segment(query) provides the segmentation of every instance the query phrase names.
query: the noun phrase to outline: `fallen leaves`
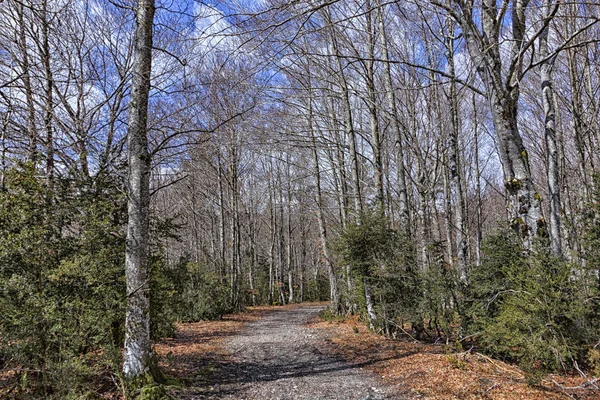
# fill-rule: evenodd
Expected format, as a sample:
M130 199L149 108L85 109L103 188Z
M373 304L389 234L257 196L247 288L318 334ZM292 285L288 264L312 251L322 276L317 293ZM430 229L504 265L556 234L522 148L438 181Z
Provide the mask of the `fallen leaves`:
M168 374L178 378L185 379L191 378L202 379L202 375L208 375L215 364L222 362L230 355L225 349L225 342L232 336L238 334L246 323L259 319L268 310L273 307L251 307L245 312L223 316L222 320L178 324L177 333L174 338L163 340L154 345L154 351L158 354L161 361L160 365Z
M548 376L539 386L533 387L527 384L525 374L517 367L478 353L465 352L456 354L446 353L445 346L423 344L405 340L391 340L369 331L357 318L350 318L342 322L317 321L309 325L313 328L326 332L328 339L324 344L322 351L336 354L345 358L349 362L356 363L374 372L387 383L398 388L415 397L436 400L471 399L484 399L513 400L517 399L546 400L575 398L580 399L598 399L600 395L597 391L582 390L576 391L566 391L557 386L556 382L561 381L564 388L584 385L585 379L579 376Z

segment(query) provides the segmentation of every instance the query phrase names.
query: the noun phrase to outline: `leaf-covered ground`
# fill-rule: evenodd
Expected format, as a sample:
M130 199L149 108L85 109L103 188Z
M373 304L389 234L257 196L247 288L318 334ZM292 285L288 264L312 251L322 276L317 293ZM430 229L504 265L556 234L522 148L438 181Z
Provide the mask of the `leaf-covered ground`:
M367 330L365 326L355 318L350 318L343 321L331 322L319 320L309 325L313 328L327 333L323 346L324 351L340 355L348 360L359 361L372 359L375 353L380 361L370 364L366 367L376 373L383 381L397 386L406 387L418 398L442 400L461 399L530 399L535 400L558 399L600 399L600 392L587 385L587 380L579 375L568 376L550 375L543 378L540 384L535 387L528 385L525 374L517 367L475 352L452 353L447 351L447 346L416 343L413 341L388 339ZM582 386L579 390L573 389Z
M161 366L167 374L184 380L184 382L189 382L195 379L206 380L210 375L215 365L225 363L230 355L226 345L231 338L239 334L245 324L259 319L274 307L252 307L245 312L223 316L220 320L178 324L177 333L174 338L166 339L158 343L154 347L155 352L160 356Z

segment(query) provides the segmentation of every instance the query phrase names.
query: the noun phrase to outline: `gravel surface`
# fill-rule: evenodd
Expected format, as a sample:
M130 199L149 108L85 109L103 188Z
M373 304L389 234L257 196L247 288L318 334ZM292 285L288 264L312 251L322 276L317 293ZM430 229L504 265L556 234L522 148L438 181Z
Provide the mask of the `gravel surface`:
M232 354L231 361L218 366L212 371L209 385L199 389L194 393L188 392L184 399L311 399L333 399L354 400L399 399L406 398L393 395L393 388L387 387L376 379L375 375L364 369L362 364L353 364L336 357L321 353L318 349L318 344L324 340L322 332L310 328L305 325L322 310L323 306L301 305L297 307L275 310L259 320L249 323L240 334L233 337L229 343L229 349Z

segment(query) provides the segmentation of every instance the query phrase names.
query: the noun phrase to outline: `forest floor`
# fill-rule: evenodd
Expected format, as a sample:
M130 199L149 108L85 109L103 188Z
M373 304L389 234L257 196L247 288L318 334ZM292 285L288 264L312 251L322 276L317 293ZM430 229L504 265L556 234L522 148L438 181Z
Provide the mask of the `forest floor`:
M516 367L473 352L451 353L446 350L446 346L417 343L413 341L388 339L368 331L362 323L355 319L330 322L321 320L318 315L326 304L304 304L281 307L255 307L244 313L229 315L218 321L181 324L176 337L157 344L155 350L162 356L163 366L170 374L184 381L184 386L170 390L174 398L186 400L199 399L393 399L599 399L600 393L585 387L580 390L567 389L583 385L586 381L579 376L546 376L537 387L528 385L524 373Z

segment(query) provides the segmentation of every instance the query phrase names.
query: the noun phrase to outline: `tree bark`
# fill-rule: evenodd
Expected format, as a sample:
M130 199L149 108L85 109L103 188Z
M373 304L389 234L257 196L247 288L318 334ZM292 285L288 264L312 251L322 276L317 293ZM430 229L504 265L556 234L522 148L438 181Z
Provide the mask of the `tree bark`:
M239 191L238 172L238 143L237 132L233 131L229 148L229 156L230 200L231 207L230 218L230 239L231 243L230 274L230 296L231 306L235 309L239 308L239 303L241 272L241 253L240 232L239 209L239 199L240 195Z
M312 99L312 93L309 82L309 94L308 98L309 104L308 110L309 114L308 116L309 132L311 136L313 159L313 164L316 190L317 212L320 244L324 262L327 268L330 287L330 306L333 311L339 311L340 303L339 294L337 284L337 277L329 253L326 224L323 210L324 208L321 184L321 177L320 162L317 144L314 131Z
M150 157L148 151L147 128L148 106L151 74L154 10L154 0L138 0L136 10L136 27L134 37L134 54L132 83L129 108L128 137L128 220L126 246L126 267L127 307L123 372L126 378L140 377L149 371L151 354L150 333L150 318L148 258L149 248L149 197Z
M18 38L18 42L21 58L20 63L22 74L22 78L27 108L27 132L29 141L28 146L28 159L34 163L37 163L38 155L38 135L36 130L35 115L35 105L34 101L31 81L29 55L25 27L25 12L23 2L16 2L16 9L19 29Z
M10 111L7 111L2 119L2 125L0 137L0 191L4 191L6 189L5 182L5 176L8 165L7 164L7 130L10 119Z
M450 193L451 197L454 201L454 226L456 249L457 262L456 263L459 279L463 282L467 282L467 242L465 232L466 227L465 220L465 201L463 189L461 161L460 156L459 136L460 132L459 105L456 84L456 80L454 60L454 23L451 18L447 19L448 30L446 38L446 43L448 67L450 78L450 90L449 95L451 119L451 130L448 161L450 184Z
M294 300L294 287L293 280L294 276L293 271L293 248L292 244L293 240L291 209L292 196L291 179L291 173L290 171L291 163L289 158L290 150L286 151L286 162L287 166L286 171L286 185L287 197L286 201L287 215L287 229L286 256L287 254L286 262L286 266L288 278L288 303L292 303Z
M366 76L365 78L367 90L367 104L369 112L369 121L371 132L371 145L373 153L374 177L376 189L375 201L376 207L376 211L382 215L385 215L385 209L384 198L385 200L382 155L382 142L377 109L377 103L375 83L375 73L374 66L376 38L375 31L375 25L373 22L371 1L367 0L365 4L365 12L367 39L367 45Z
M561 226L560 216L561 202L559 180L559 159L556 135L556 115L554 105L554 95L552 75L553 63L553 59L546 59L548 55L548 46L549 26L547 26L540 35L539 40L539 56L542 61L540 68L542 103L544 111L544 136L547 156L548 184L548 190L550 201L549 230L552 252L557 257L562 255ZM542 18L548 18L551 10L551 0L544 0L542 6Z
M226 278L226 252L226 242L225 238L226 234L226 215L225 194L223 182L224 179L223 168L221 157L221 149L219 148L217 152L217 167L218 193L219 213L218 217L219 225L219 252L220 256L219 269L219 276L222 283Z
M540 196L535 190L530 167L529 157L518 128L517 120L520 76L522 69L523 55L521 54L525 31L525 7L528 0L517 0L513 2L511 10L512 44L507 76L502 72L502 60L500 52L500 24L505 22L499 12L496 0L483 0L481 18L482 29L480 32L471 5L454 0L461 10L460 15L454 14L463 32L470 56L484 84L491 109L494 127L498 142L501 163L502 163L507 194L510 224L522 237L525 250L529 250L540 225L544 224L541 217Z
M337 75L339 85L342 92L342 106L344 113L345 134L349 141L350 147L350 156L351 182L353 190L354 216L359 222L363 209L363 205L360 181L360 176L356 138L356 134L354 128L352 110L348 85L344 72L341 55L339 50L333 23L329 14L326 15L329 28L330 42L332 47L332 51L337 63L338 72Z
M272 181L273 170L272 166L272 162L270 159L269 167L268 182L267 180L269 197L268 203L269 205L269 234L270 238L269 253L269 304L275 304L275 282L276 278L275 261L275 247L277 226L276 225L276 217L274 209L274 191Z
M482 233L482 207L481 184L481 173L479 161L479 131L477 107L475 99L475 95L474 93L472 98L473 114L474 148L475 187L476 191L476 225L475 248L475 264L478 268L481 264L481 255Z
M43 66L45 83L44 92L44 127L46 135L45 141L46 153L46 174L50 187L52 187L54 178L54 139L53 116L54 105L53 102L53 92L54 82L52 73L50 60L51 56L49 40L50 28L50 23L48 19L47 0L43 0L41 7L41 22L42 26L41 33L41 61Z
M577 158L577 166L581 181L579 188L580 199L578 205L580 209L583 208L583 204L589 200L589 193L588 186L590 182L588 175L584 141L583 106L581 96L581 84L579 80L579 76L576 55L576 49L569 49L567 54L568 58L569 79L571 88L571 109L573 117L572 122L575 135L575 146Z
M398 117L395 93L392 82L391 69L389 61L388 41L387 41L383 8L381 4L381 0L377 0L382 48L382 60L384 64L383 79L389 111L388 109L387 118L396 139L396 148L397 168L399 188L399 205L400 223L402 231L406 234L408 238L412 238L411 221L408 194L406 172L404 163L405 159L404 148L404 140Z

